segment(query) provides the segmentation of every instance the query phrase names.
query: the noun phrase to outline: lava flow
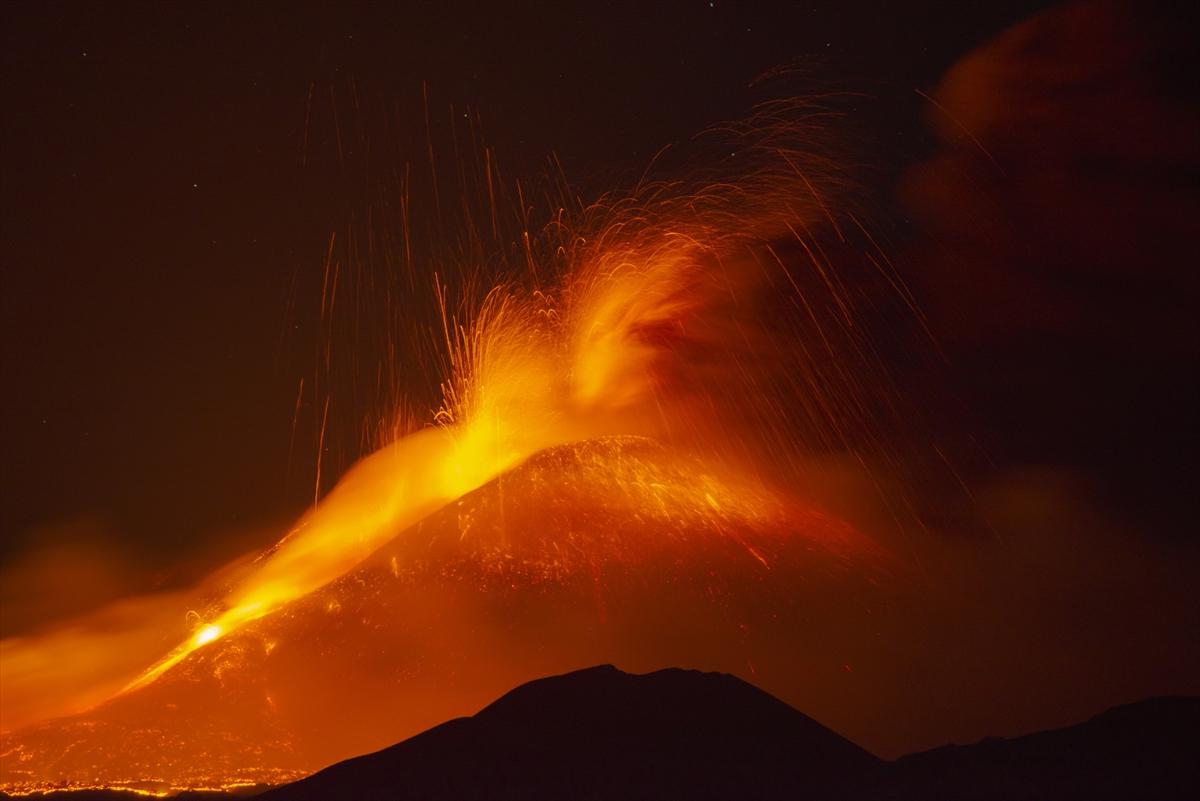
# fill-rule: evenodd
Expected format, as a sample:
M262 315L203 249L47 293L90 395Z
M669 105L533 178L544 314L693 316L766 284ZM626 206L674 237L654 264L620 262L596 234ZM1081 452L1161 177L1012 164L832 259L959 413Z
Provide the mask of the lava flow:
M603 660L638 667L685 664L741 671L756 658L795 674L797 654L813 636L835 643L841 636L819 611L829 600L818 589L834 581L844 594L867 593L883 561L881 550L845 523L797 499L796 478L807 455L870 434L873 385L870 343L855 323L857 295L811 233L824 226L845 240L828 208L833 181L828 166L794 145L800 127L782 125L776 108L772 125L747 126L742 175L640 186L628 197L557 213L541 235L521 234L530 262L543 261L528 277L499 282L478 301L451 302L449 289L435 286L450 371L432 424L366 456L269 551L207 583L189 633L129 674L105 660L118 658L119 642L81 626L3 643L4 694L17 701L6 715L0 787L11 793L62 787L120 786L150 791L282 781L388 743L475 707L519 680ZM133 630L142 650L163 642L162 608L182 617L190 601L159 598Z

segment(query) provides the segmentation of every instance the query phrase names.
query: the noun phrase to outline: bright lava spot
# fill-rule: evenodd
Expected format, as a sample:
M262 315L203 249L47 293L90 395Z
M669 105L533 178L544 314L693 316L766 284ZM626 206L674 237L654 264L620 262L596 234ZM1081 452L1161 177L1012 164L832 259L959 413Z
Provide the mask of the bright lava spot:
M194 642L197 647L202 646L213 641L219 637L222 632L220 627L213 624L205 626L198 631L194 638Z

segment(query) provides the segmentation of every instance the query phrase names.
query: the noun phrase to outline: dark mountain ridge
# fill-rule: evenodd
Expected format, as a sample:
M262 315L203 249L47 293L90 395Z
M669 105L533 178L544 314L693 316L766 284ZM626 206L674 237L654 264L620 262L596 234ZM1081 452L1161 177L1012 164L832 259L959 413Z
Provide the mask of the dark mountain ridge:
M990 737L970 746L950 745L902 757L887 768L886 779L872 794L881 799L933 798L976 799L1093 799L1149 799L1200 798L1200 697L1161 697L1115 707L1080 724L1009 739Z
M1200 799L1200 697L1164 697L1116 707L1078 725L1008 739L988 738L971 745L951 745L885 762L760 689L730 675L678 669L635 675L604 665L522 684L473 716L451 720L386 749L338 763L307 778L254 796L263 801L365 799L804 799L1019 801L1023 799ZM40 797L126 801L134 796L118 790L49 793ZM185 793L176 798L249 797L254 789L229 794Z
M584 799L642 798L721 799L829 796L851 775L865 775L879 769L879 759L768 694L729 675L674 669L634 676L607 665L523 684L470 718L452 720L389 749L347 761L261 797L273 801L300 799L490 798L495 799L569 798Z
M885 762L754 686L730 675L673 669L635 676L606 665L526 683L472 716L453 720L382 751L342 762L305 779L259 796L266 801L305 799L799 799L1067 799L1200 798L1200 698L1158 698L1113 709L1076 726L1009 739L991 738L969 746L948 746Z

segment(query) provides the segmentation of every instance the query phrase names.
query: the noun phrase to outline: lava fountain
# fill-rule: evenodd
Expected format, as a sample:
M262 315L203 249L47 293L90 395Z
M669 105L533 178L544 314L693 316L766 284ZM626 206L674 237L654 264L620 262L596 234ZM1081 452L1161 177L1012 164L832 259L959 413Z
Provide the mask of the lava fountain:
M870 440L885 382L856 309L872 297L832 263L817 231L846 246L843 225L830 210L838 185L836 169L807 150L816 115L782 103L722 133L739 139L741 170L701 171L685 180L640 184L627 196L555 211L542 232L518 234L528 270L461 301L434 281L449 372L430 424L365 456L270 551L233 566L188 596L153 599L131 629L142 650L162 649L131 672L119 640L81 624L3 643L4 696L18 701L6 717L0 787L11 793L63 787L129 787L153 792L289 780L476 708L512 683L601 660L644 669L673 663L763 673L820 679L796 660L816 640L836 654L844 618L821 614L832 598L869 597L887 563L882 550L854 528L800 499L806 457ZM191 604L190 631L162 645L179 623L163 626L164 608L181 620ZM895 277L868 255L875 279L903 298Z

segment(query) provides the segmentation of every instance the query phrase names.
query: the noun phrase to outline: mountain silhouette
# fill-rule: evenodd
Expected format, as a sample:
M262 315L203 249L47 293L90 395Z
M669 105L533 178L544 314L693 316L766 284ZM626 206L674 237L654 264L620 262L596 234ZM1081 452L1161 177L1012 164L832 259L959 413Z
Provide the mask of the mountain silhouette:
M1200 697L1162 697L1114 708L1078 725L1006 739L992 737L971 745L949 745L887 763L761 690L731 675L674 669L633 676L607 664L522 684L473 716L451 720L381 751L340 762L307 778L257 794L258 787L224 793L188 792L176 799L247 798L264 801L377 799L806 799L882 801L1021 801L1025 799L1157 799L1200 799ZM39 796L85 801L131 801L138 796L124 791L88 790Z
M305 779L258 796L265 801L311 799L873 799L883 801L906 799L1200 799L1200 698L1158 698L1113 709L1076 726L1009 739L989 738L975 744L947 746L885 762L756 687L730 675L673 669L635 676L606 665L522 684L472 717L452 720L387 749L336 764Z
M674 669L634 676L607 665L534 681L518 687L472 717L453 720L380 752L339 763L310 777L259 796L266 801L301 799L535 799L558 798L591 799L653 798L658 799L804 798L837 796L849 777L873 776L883 763L879 759L758 688L729 675Z

